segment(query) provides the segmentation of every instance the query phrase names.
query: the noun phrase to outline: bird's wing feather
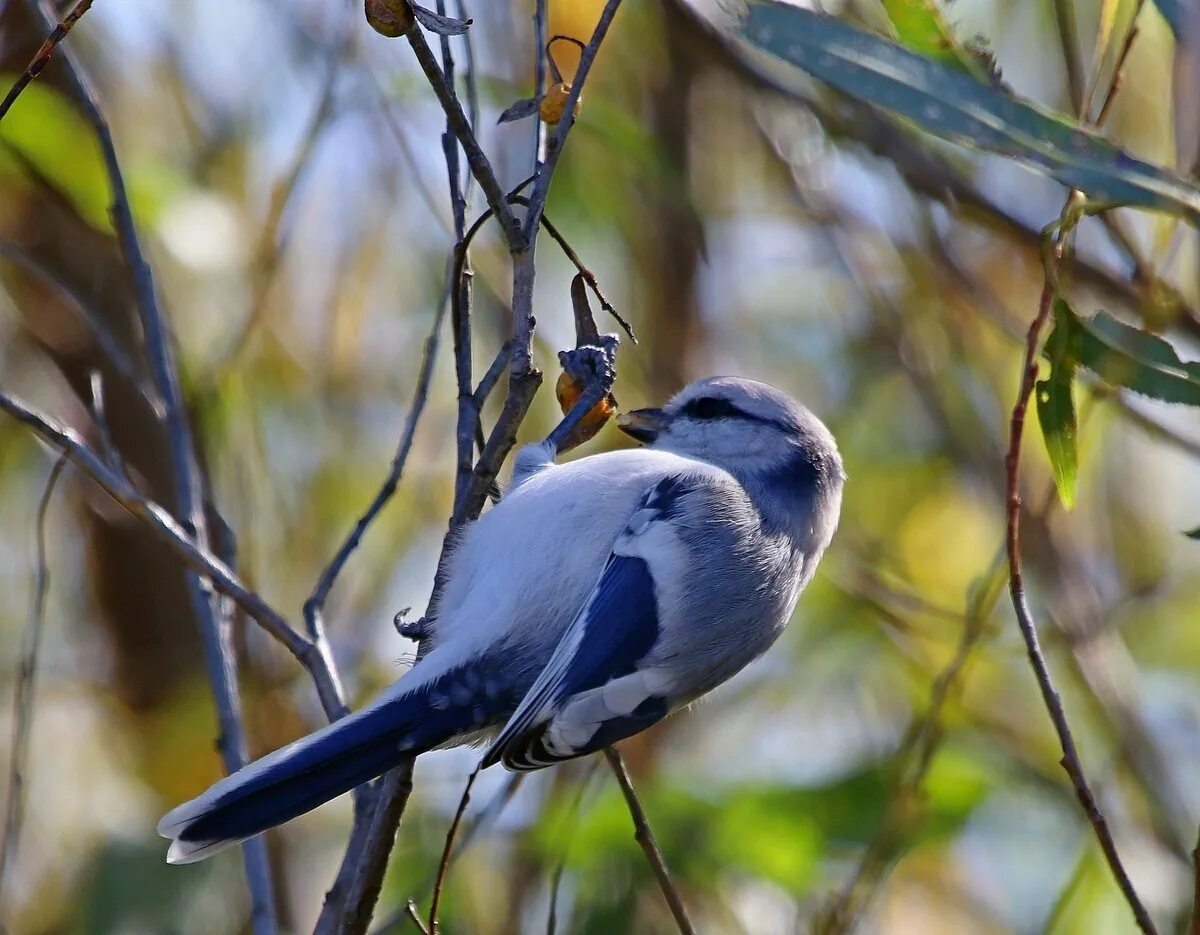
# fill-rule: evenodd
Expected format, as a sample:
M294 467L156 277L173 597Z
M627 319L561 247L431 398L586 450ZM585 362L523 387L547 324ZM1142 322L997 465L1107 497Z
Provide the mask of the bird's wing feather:
M548 662L487 753L484 762L489 765L502 759L509 768L532 769L584 754L647 727L668 713L669 674L645 662L661 635L660 596L667 578L679 578L687 564L685 548L672 527L682 500L708 479L673 475L659 481L647 491L616 542L588 602L564 634Z

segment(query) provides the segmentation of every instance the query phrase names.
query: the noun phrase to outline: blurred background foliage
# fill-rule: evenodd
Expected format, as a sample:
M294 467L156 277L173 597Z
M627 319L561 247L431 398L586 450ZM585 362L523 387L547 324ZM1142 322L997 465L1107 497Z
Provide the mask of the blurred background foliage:
M791 628L768 656L701 705L624 745L648 812L686 901L703 932L809 932L1100 933L1129 931L1133 923L1073 797L1002 586L1003 453L1026 327L1042 286L1037 233L1062 207L1062 186L1002 160L934 142L816 86L802 103L750 80L680 1L626 3L602 49L547 210L642 337L622 350L617 396L625 408L659 402L692 377L728 371L771 381L806 401L835 431L850 474L841 529ZM237 535L240 574L295 619L321 568L384 476L402 426L453 240L440 142L442 116L405 47L369 32L357 6L313 0L104 0L67 40L87 63L110 121L178 348L187 397L219 508ZM171 869L152 827L161 812L219 776L211 699L176 560L77 474L68 470L48 516L50 591L30 759L26 830L1 909L12 932L244 932L249 906L237 856ZM1187 928L1200 797L1200 544L1180 534L1200 524L1200 423L1193 412L1085 384L1079 504L1064 514L1032 419L1024 474L1026 574L1047 652L1087 766L1135 882L1165 932ZM0 125L0 372L4 387L86 430L90 373L101 371L112 437L141 483L164 499L169 485L162 427L86 325L83 306L129 347L137 338L128 278L107 217L108 190L95 142L52 64ZM485 816L450 877L443 921L448 932L544 932L552 912L560 932L672 931L611 774L586 762L531 776L513 789L503 773L482 776L467 820ZM1065 8L1084 64L1100 31L1121 38L1134 14L1140 31L1106 132L1139 157L1194 172L1200 112L1198 42L1177 41L1155 5L1131 0L955 0L946 13L960 39L981 36L1017 92L1065 113L1072 110L1061 37ZM391 616L426 603L452 493L454 382L444 334L431 398L400 490L338 582L326 614L335 654L356 703L392 681L412 657ZM1121 211L1124 246L1097 219L1083 221L1070 280L1077 311L1104 310L1169 337L1184 359L1200 359L1200 260L1196 232L1163 216ZM15 422L0 421L0 672L6 719L33 587L35 509L52 460ZM484 142L508 188L529 174L532 123L494 125L497 113L533 87L532 2L471 3ZM452 750L423 757L377 919L402 932L404 901L424 902L471 755ZM251 748L261 755L321 723L312 686L280 647L246 624L238 632ZM285 928L310 928L343 848L351 810L343 798L267 836ZM508 256L493 230L476 247L476 367L485 367L508 329ZM572 268L543 237L536 297L540 367L573 341L568 291ZM0 68L5 88L41 41L20 2L0 3ZM551 0L550 32L590 36L599 0ZM887 21L876 0L850 0L835 12L883 32ZM557 417L551 392L542 390L522 436L541 436ZM583 451L624 444L610 427Z

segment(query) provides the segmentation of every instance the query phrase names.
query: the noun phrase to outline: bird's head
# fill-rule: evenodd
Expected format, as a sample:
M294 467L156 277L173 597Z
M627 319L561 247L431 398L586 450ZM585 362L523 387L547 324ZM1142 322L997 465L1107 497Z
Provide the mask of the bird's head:
M693 382L671 399L662 409L642 409L623 414L617 421L623 431L655 448L712 463L743 478L768 477L800 471L815 471L820 478L841 486L842 468L835 440L818 418L783 392L767 384L736 377L714 377Z

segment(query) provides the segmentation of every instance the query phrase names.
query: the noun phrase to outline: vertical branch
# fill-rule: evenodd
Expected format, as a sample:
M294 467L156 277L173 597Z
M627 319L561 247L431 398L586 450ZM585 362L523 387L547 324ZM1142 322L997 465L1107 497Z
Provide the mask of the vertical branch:
M1027 602L1022 574L1020 535L1021 500L1020 495L1020 460L1021 444L1028 405L1038 373L1037 355L1042 331L1050 313L1054 296L1051 272L1048 268L1037 312L1027 332L1020 389L1010 417L1009 443L1006 458L1006 547L1009 569L1009 588L1018 623L1044 703L1049 713L1063 752L1061 764L1071 780L1078 800L1093 829L1109 867L1141 930L1148 935L1155 935L1156 929L1133 885L1122 862L1110 829L1087 780L1059 695L1055 689L1041 648L1036 625ZM1052 263L1061 256L1061 241L1053 249Z
M657 880L680 932L684 935L695 935L696 931L687 913L680 896L674 885L662 854L620 754L614 747L606 747L603 752L616 777L634 823L636 840L642 848Z
M16 682L13 709L13 725L3 842L0 846L0 906L6 905L3 896L9 869L15 863L24 813L25 768L33 722L34 686L43 632L45 605L49 582L49 572L46 554L45 522L48 509L59 478L68 460L66 454L61 453L50 471L36 510L35 527L36 544L33 595L29 620L22 638L21 658Z
M158 302L152 271L142 250L111 132L87 77L70 48L61 50L67 74L84 114L100 144L112 197L111 215L120 245L131 272L137 309L143 332L144 350L152 381L165 410L176 515L201 550L208 548L202 485L190 428L182 399L176 365ZM231 639L231 620L221 618L222 604L216 598L210 582L189 571L187 581L189 599L202 639L207 673L213 689L219 727L218 744L227 772L239 770L248 758L236 672L236 660ZM274 932L276 927L270 869L262 844L242 848L251 895L252 919L256 935ZM44 1L28 0L36 20L48 27L53 23Z
M538 164L530 205L524 224L523 234L527 247L532 248L544 209L551 181L567 137L576 120L574 111L599 48L604 39L620 5L621 0L607 0L590 40L582 51L579 63L571 83L571 90L555 132L548 141L545 159Z
M539 101L546 90L546 48L547 38L548 0L536 0L533 19L534 33L535 75L533 98ZM535 176L541 170L544 158L544 149L546 138L546 126L538 110L533 115L534 132L533 137L533 163Z

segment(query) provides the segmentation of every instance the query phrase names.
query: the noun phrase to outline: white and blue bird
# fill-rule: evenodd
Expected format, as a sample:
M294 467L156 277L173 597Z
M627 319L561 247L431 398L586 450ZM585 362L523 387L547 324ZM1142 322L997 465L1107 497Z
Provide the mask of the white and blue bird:
M774 387L741 378L719 377L691 383L662 409L642 409L623 415L618 424L646 447L593 455L559 465L552 443L527 446L517 455L511 488L500 503L464 529L448 560L444 590L428 629L429 652L372 705L249 765L164 816L158 832L172 841L167 859L174 864L197 861L317 807L420 753L456 743L490 741L483 764L502 763L512 770L534 770L596 751L637 733L721 684L765 651L778 638L834 533L839 517L844 473L833 436L813 414Z

